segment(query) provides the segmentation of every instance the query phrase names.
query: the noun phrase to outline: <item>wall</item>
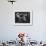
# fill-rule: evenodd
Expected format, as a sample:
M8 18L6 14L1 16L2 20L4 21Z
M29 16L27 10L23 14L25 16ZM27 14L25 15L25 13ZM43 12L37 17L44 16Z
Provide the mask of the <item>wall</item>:
M44 40L42 41L46 40L46 35L45 37L46 33L46 1L44 0L17 0L13 5L9 2L6 1L8 0L0 0L0 40L12 40L10 39L14 40L17 36L18 32L25 32L31 35L31 38L34 40L38 40L36 41ZM21 10L19 11L28 10L30 11L33 10L33 25L31 26L15 26L14 23L14 14L16 10Z

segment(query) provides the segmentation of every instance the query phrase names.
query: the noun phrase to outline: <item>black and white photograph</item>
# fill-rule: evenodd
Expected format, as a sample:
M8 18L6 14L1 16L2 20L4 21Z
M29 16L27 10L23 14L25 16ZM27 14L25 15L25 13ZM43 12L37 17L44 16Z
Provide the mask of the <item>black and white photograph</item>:
M30 24L31 26L32 20L32 13L27 11L25 12L26 11L22 12L15 12L15 24L18 25L29 25Z

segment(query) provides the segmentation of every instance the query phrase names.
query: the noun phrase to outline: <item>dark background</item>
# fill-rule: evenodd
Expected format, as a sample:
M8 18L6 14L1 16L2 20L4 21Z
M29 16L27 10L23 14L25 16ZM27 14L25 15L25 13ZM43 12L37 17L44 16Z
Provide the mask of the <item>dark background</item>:
M15 12L15 23L30 23L30 12ZM19 13L19 16L23 19L19 20L21 19L17 17L17 13ZM22 20L24 19L23 16L24 16L26 20L27 21ZM24 14L28 14L25 16L24 15ZM20 14L21 14L21 15L20 16Z

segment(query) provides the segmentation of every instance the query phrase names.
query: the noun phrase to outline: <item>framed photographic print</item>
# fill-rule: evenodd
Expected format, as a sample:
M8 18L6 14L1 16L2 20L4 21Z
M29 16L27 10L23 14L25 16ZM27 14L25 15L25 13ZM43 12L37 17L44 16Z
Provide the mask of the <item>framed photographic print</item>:
M15 14L15 25L21 26L25 25L23 26L27 26L30 25L28 26L32 25L32 11L16 11Z

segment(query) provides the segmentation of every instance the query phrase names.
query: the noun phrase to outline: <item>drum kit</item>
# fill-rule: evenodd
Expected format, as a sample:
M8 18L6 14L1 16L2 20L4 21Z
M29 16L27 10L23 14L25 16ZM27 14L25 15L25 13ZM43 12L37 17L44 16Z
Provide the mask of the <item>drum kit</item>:
M4 43L2 43L2 46L36 46L40 46L40 45L38 45L38 42L35 40L30 40L32 39L28 36L30 35L25 36L25 32L24 34L23 32L18 34L18 38L15 39L17 40L12 40L8 42L8 40L6 44ZM42 45L42 46L46 46L46 44L44 45ZM42 44L42 40L40 43L41 44ZM25 37L27 38L25 39L24 37ZM24 41L26 40L26 42Z

